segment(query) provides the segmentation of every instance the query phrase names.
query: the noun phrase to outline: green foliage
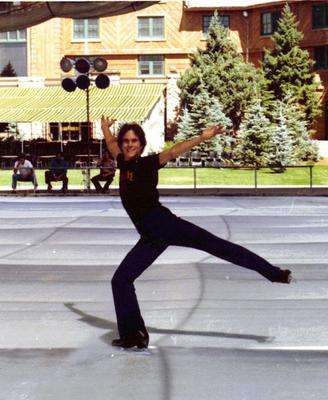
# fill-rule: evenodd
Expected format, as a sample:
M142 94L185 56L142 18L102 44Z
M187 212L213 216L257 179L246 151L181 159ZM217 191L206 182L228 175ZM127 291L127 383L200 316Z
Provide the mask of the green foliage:
M15 70L10 61L8 61L7 65L3 68L0 74L1 77L13 77L17 76L17 74Z
M273 36L273 49L265 49L265 54L262 66L267 86L267 90L272 92L275 99L281 100L290 92L305 113L306 120L311 124L320 113L320 95L318 92L319 83L315 81L315 74L313 71L314 60L310 59L308 51L300 49L300 44L303 34L297 30L298 23L287 3L283 10L282 15L279 21L277 30Z
M309 125L304 112L291 94L289 92L283 99L282 101L276 100L272 114L273 119L278 122L281 114L283 116L291 138L293 150L293 155L295 162L312 161L318 161L319 155L319 150L317 141L311 139L311 132L309 128Z
M231 128L231 122L228 117L227 118L223 112L222 107L217 98L211 97L204 87L191 105L191 111L185 108L182 114L181 119L178 125L178 133L175 138L176 141L183 141L200 134L204 129L210 126L217 125L224 126L228 132ZM225 135L219 135L221 136L206 141L195 147L195 150L202 152L207 152L213 150L219 152L226 151L230 141Z
M274 128L270 120L266 116L266 109L261 104L261 99L254 99L247 112L239 133L238 140L239 143L236 149L236 157L241 164L260 166L266 165L269 158L269 153L270 149L269 144Z
M277 172L283 172L286 166L292 166L295 162L295 158L293 154L293 150L292 135L290 130L287 125L285 116L284 116L282 103L280 103L279 113L277 119L278 119L277 124L274 128L269 138L269 151L268 164L271 168L276 169Z
M263 80L261 73L251 64L245 63L242 56L239 52L229 36L229 30L223 27L220 23L216 13L211 21L208 34L207 44L205 50L199 49L190 57L191 68L183 74L177 84L181 90L181 100L183 108L187 107L189 111L192 105L202 89L205 88L211 96L217 98L222 105L223 111L232 122L234 132L238 131L241 122L245 111L251 100L260 89L261 83Z

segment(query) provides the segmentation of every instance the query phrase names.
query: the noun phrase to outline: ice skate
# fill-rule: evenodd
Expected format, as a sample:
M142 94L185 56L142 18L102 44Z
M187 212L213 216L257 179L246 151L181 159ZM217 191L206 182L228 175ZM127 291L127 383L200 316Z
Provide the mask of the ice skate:
M149 338L145 333L139 330L131 333L123 337L118 339L114 339L112 342L112 346L116 347L120 347L126 349L136 347L139 349L146 349L148 348Z

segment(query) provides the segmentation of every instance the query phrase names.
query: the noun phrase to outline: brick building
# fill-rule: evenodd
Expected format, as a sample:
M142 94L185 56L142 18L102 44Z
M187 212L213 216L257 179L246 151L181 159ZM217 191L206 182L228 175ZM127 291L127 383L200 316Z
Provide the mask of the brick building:
M177 101L174 82L175 78L189 66L189 55L198 47L204 46L206 42L206 35L214 10L218 10L223 25L230 29L232 38L246 59L258 66L263 56L263 48L271 46L271 36L276 28L280 13L286 1L274 0L189 0L185 1L162 1L136 12L108 17L83 19L56 18L24 30L0 33L0 71L10 60L19 76L44 78L45 85L59 84L61 75L59 62L63 55L75 58L101 56L106 58L109 63L108 73L122 82L137 83L162 83L169 86L167 102L167 121L174 118L174 111ZM316 62L316 69L322 83L322 102L323 114L316 126L318 139L328 139L328 1L289 0L288 3L299 21L299 28L305 34L301 46L308 51ZM0 79L0 85L15 85L16 79Z

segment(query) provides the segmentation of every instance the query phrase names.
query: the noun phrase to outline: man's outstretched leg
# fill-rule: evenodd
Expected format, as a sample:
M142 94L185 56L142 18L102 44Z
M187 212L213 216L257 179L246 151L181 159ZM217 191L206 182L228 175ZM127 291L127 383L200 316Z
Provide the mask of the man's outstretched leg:
M292 277L290 270L283 270L271 264L263 258L247 249L246 248L231 242L220 238L207 231L206 230L180 218L177 218L176 229L172 237L172 244L198 249L225 260L240 266L256 271L272 282L290 283Z
M116 271L112 279L112 288L118 327L120 338L113 341L113 345L127 348L136 346L140 348L145 348L148 346L149 336L143 319L140 310L135 291L134 282L153 262L166 248L167 246L163 244L153 244L141 238L132 250L126 256Z

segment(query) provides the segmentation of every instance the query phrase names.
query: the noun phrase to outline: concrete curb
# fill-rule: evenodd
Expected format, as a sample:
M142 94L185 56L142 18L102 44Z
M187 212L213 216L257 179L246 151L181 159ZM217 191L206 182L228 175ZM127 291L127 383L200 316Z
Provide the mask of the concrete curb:
M328 187L314 187L310 188L306 187L277 187L255 188L232 188L226 187L188 188L159 188L160 195L165 196L328 196ZM73 196L88 196L92 197L115 196L119 196L119 189L117 188L110 189L107 194L97 193L93 190L90 192L84 191L80 189L71 189L64 193L59 190L53 190L50 194L44 189L39 190L35 194L32 189L18 189L16 193L14 193L10 190L0 188L0 196L9 197L51 197L58 196L62 197Z

